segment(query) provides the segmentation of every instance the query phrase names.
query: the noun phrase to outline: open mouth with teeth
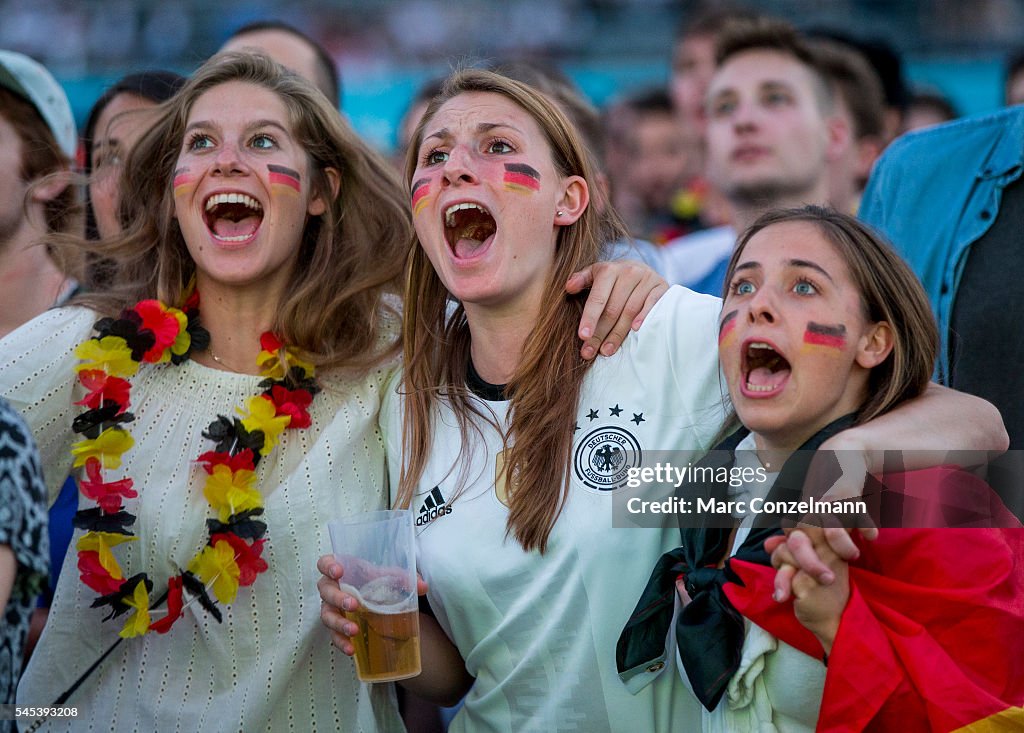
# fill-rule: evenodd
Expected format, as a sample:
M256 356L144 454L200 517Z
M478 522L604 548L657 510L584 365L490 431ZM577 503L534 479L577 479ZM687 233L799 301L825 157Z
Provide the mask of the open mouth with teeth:
M259 228L263 219L263 207L257 200L243 193L221 193L210 196L206 202L204 212L205 223L215 239L227 243L240 243L251 239Z
M781 390L791 374L791 366L787 359L771 345L762 341L750 341L746 346L743 356L742 372L744 380L743 392L749 396L768 396Z
M460 259L467 259L482 254L487 248L497 229L496 223L490 212L480 205L473 203L461 203L447 207L444 216L445 238L456 257Z

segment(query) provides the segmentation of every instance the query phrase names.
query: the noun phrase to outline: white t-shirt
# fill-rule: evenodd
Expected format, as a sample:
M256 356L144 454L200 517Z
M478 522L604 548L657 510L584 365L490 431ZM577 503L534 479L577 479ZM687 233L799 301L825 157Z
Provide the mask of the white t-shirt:
M310 429L284 432L279 445L257 466L258 486L264 497L268 530L263 556L270 568L252 586L240 588L235 603L222 607L223 624L192 603L169 632L124 640L67 702L80 710L78 718L52 718L43 730L150 731L357 731L402 730L391 685L366 686L357 680L352 660L333 649L319 617L316 558L330 550L326 522L341 515L383 508L386 502L384 445L377 426L381 394L393 371L381 368L357 383L326 373L319 377L324 390L312 403ZM205 472L194 460L214 445L200 434L220 414L229 416L259 389L260 377L213 370L189 360L181 366L143 365L132 381L131 408L137 419L127 426L135 442L115 477L132 476L139 498L126 500L126 510L138 517L133 528L139 539L114 548L126 577L145 571L154 582L154 602L177 567L184 567L207 540L206 519L213 515L202 493ZM83 409L72 403L85 395L74 374L74 347L91 336L96 314L84 308L62 308L45 313L0 341L0 393L22 412L37 440L52 501L71 467L72 419ZM49 706L115 641L126 617L101 622L107 611L88 607L97 595L79 581L76 561L65 561L46 627L22 679L17 698L20 705Z
M456 644L476 681L449 730L521 732L685 731L700 718L698 706L673 674L662 674L634 696L619 679L615 664L615 642L657 558L678 543L678 529L614 529L611 520L613 495L642 451L677 449L706 450L724 419L716 342L720 300L675 287L660 300L639 332L629 336L618 355L598 359L585 378L579 403L570 496L551 533L545 555L525 551L506 532L507 508L496 495L495 476L501 441L494 429L482 424L483 439L464 447L453 414L447 409L437 418L431 457L411 506L417 515L419 569L430 586L429 599L440 623ZM401 401L391 388L382 411L389 456L401 456ZM479 401L503 420L509 403ZM397 486L398 460L388 463L393 486ZM455 499L461 470L465 477L465 490Z

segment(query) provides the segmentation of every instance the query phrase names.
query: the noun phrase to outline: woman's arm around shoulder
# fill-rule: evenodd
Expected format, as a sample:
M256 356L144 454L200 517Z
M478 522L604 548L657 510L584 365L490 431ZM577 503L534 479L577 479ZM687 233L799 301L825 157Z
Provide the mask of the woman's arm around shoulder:
M899 451L903 470L914 470L941 465L961 465L966 456L969 465L980 452L991 458L1003 453L1009 446L1009 438L998 409L982 398L930 383L923 394L868 422L842 431L822 444L820 450L839 451L848 458L859 457L855 462L863 467L864 471L843 469L843 477L827 494L828 498L846 498L859 495L865 473L880 474L885 471L886 451Z

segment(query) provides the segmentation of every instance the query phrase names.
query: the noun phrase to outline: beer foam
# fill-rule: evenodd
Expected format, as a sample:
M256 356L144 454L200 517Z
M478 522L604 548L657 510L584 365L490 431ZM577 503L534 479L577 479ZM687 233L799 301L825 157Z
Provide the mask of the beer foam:
M375 613L388 614L398 613L417 608L415 592L410 592L404 588L403 579L391 576L381 576L366 583L358 590L352 586L343 582L338 582L341 590L355 597L363 607Z

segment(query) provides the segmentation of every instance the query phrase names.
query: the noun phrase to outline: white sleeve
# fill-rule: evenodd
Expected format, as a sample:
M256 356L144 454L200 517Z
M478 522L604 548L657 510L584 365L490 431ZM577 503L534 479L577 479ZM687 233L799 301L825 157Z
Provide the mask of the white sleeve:
M71 446L77 439L70 426L78 409L73 403L84 396L84 390L75 388L78 384L74 367L78 361L73 350L90 336L98 315L89 309L78 307L65 307L48 311L10 333L0 341L0 395L20 412L31 430L39 450L50 505L56 499L72 465Z
M689 415L690 424L702 448L708 449L725 420L728 391L719 369L717 337L721 306L720 298L694 292L682 286L672 286L654 307L638 333L625 340L624 347L631 351L631 358L641 374L660 375L662 388L668 392L663 398L673 400L675 407ZM654 387L653 379L647 383Z

